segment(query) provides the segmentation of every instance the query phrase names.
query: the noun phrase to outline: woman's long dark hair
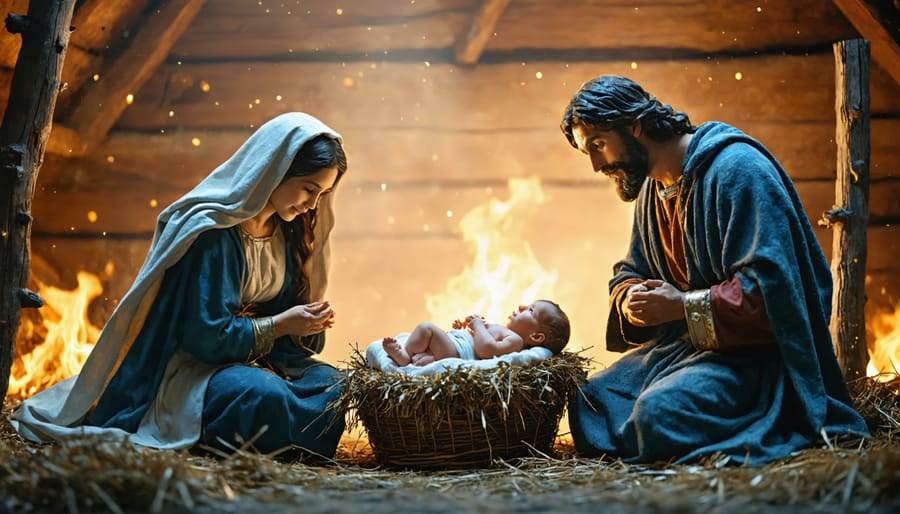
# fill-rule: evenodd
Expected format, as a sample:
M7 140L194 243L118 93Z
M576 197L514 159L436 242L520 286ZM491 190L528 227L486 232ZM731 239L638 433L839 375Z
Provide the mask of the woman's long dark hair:
M586 83L574 94L565 110L561 128L570 144L577 148L572 133L573 124L582 123L603 130L615 130L625 128L636 120L641 122L642 130L649 138L659 141L665 141L679 134L692 133L696 130L685 113L676 111L669 105L663 104L647 92L639 85L626 77L607 75L598 77Z
M302 303L308 303L309 299L310 281L304 270L303 265L312 253L315 244L314 231L317 221L317 209L312 209L300 215L290 222L281 222L286 242L292 250L295 263L292 278L296 298ZM327 135L319 135L306 142L297 153L283 180L293 177L312 175L324 169L337 166L338 172L334 185L335 188L348 167L346 156L339 140Z

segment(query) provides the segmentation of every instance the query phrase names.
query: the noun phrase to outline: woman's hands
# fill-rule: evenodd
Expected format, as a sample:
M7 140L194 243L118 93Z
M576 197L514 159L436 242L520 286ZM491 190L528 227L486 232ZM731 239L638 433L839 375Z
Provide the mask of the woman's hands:
M622 314L631 324L637 327L655 326L668 322L684 318L684 306L683 301L684 293L671 284L661 280L651 279L630 287L622 305Z
M275 338L285 335L305 336L319 333L333 326L335 317L335 313L327 300L303 305L296 305L273 317L275 328Z

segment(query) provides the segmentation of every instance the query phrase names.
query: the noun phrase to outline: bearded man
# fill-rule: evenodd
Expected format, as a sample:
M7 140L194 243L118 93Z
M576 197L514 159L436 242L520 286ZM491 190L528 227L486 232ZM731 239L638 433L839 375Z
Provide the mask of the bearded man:
M625 257L615 265L610 285L610 311L606 337L607 349L626 353L609 367L591 377L570 407L569 418L576 450L587 456L608 455L628 462L687 461L718 453L737 463L761 464L841 434L869 435L865 422L853 407L829 334L832 287L831 272L788 174L763 145L730 125L713 121L694 127L686 114L658 101L638 84L621 76L601 76L581 86L566 108L561 127L570 144L590 158L592 169L612 179L622 201L636 201L630 244Z

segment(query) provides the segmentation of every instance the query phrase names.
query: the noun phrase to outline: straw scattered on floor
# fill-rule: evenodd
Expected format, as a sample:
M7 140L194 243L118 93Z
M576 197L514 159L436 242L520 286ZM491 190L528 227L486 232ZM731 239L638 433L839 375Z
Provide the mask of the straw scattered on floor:
M578 459L565 435L555 443L555 457L541 455L497 464L487 469L424 472L396 471L379 468L365 439L344 439L333 462L315 465L282 461L244 450L221 460L185 452L142 449L121 443L82 437L51 445L36 445L22 440L6 420L14 404L7 402L0 428L0 512L126 512L138 510L144 512L287 512L300 507L306 512L349 510L364 504L368 513L447 512L462 510L537 512L548 510L566 512L603 504L605 512L778 512L808 511L827 512L889 512L900 507L900 401L889 385L865 379L851 385L859 408L875 432L871 439L835 441L823 439L820 446L760 467L725 466L715 455L693 465L628 466L615 459Z

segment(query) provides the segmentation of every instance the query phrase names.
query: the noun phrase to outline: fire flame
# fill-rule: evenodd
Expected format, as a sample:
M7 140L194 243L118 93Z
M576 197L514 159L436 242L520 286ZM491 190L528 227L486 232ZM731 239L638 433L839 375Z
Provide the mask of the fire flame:
M46 333L41 342L28 352L17 352L17 357L13 362L7 394L12 397L27 398L54 384L79 372L99 335L100 329L90 323L87 313L90 302L102 293L103 289L98 276L85 272L78 272L77 277L78 288L69 291L38 282L40 295L46 302L39 312L43 318L43 326L36 327L33 320L23 316L17 339L17 349L24 342L34 339L34 335L42 328Z
M900 305L898 305L892 313L885 313L875 317L872 321L870 327L876 341L870 352L870 360L867 367L867 375L883 382L888 382L898 379L900 370Z
M473 261L458 275L448 280L444 293L425 295L426 307L435 323L442 326L447 325L453 320L470 314L483 315L488 321L503 323L510 312L520 305L527 305L540 298L551 299L558 275L556 271L547 271L539 263L523 233L540 204L544 202L540 179L535 177L527 179L509 179L510 199L505 202L495 198L473 209L462 218L459 225L465 240L474 254Z

